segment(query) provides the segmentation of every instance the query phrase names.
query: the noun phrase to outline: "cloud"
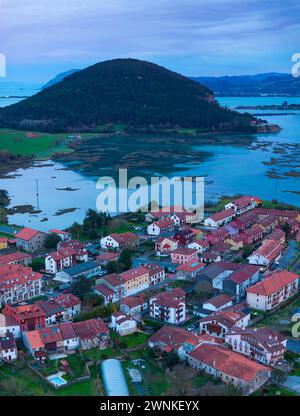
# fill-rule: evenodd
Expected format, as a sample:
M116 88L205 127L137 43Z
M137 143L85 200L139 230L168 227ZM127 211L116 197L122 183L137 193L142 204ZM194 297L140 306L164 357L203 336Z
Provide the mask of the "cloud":
M31 65L55 65L59 63L66 69L75 65L80 67L105 59L128 56L169 64L172 68L185 73L202 74L201 65L206 72L217 73L229 68L237 73L247 67L252 70L255 61L258 70L267 67L268 62L272 71L289 65L289 58L293 52L297 52L297 44L300 37L300 4L298 0L272 1L264 0L166 0L18 0L3 0L0 12L0 20L1 52L5 53L13 66Z

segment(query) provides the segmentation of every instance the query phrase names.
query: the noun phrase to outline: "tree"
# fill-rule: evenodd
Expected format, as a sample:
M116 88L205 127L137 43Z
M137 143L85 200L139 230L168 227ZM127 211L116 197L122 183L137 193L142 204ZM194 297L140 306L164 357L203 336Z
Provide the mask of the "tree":
M287 236L289 236L291 232L291 227L289 223L285 222L286 223L282 224L281 228Z
M57 245L61 240L61 238L56 234L52 233L48 235L47 235L44 241L44 247L48 249L52 249L57 247Z
M193 384L190 379L191 369L181 364L178 364L173 367L172 371L169 376L171 381L169 390L168 390L167 394L173 396L191 396L196 394L196 390L193 386Z
M31 268L32 266L33 271L39 272L40 270L44 269L45 265L45 259L41 257L42 258L38 258L34 259L33 260L31 264Z
M125 270L129 270L131 268L132 264L132 253L130 249L126 248L122 251L122 252L119 258L119 264L123 266Z
M71 286L70 291L70 292L81 300L83 300L91 291L91 284L90 280L82 276L81 275L78 279L74 280Z
M70 228L69 227L69 231L72 235L72 237L78 240L79 240L82 233L82 227L78 222L74 222Z
M179 358L177 352L173 351L167 353L165 358L166 366L170 368L174 366L179 363Z
M99 306L103 305L104 301L103 297L93 293L88 293L84 298L83 302L85 306L92 307Z
M242 252L242 257L245 259L251 255L253 253L254 249L250 244L247 244L243 247Z
M118 273L120 271L119 268L120 270L119 263L116 261L111 261L107 263L105 267L107 272L110 274L114 273Z
M287 374L282 370L277 368L274 368L271 373L271 379L272 383L276 384L280 384L285 382L287 378Z

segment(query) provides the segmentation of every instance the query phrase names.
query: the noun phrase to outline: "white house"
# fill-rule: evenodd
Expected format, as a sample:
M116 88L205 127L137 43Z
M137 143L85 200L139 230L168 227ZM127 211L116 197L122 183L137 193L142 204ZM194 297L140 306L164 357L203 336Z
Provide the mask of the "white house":
M147 234L157 236L164 232L169 232L174 231L175 227L175 225L174 221L170 218L163 218L151 224L147 227Z
M219 227L229 222L236 216L236 211L232 208L228 209L226 209L222 211L216 213L208 217L204 220L204 225L208 227Z
M286 270L281 271L276 271L268 275L261 281L246 289L247 297L247 302L250 308L266 311L271 310L279 306L280 304L298 293L299 285L299 276Z
M197 240L199 241L194 241L190 243L189 243L187 247L192 249L196 249L198 254L199 253L201 254L210 248L209 247L209 243L207 241L203 240Z
M111 319L110 328L118 333L119 335L124 336L136 332L137 326L136 320L132 318L125 314L120 312L116 312L111 315Z
M203 303L202 308L208 310L208 311L217 312L227 307L229 307L233 305L233 298L226 294L221 294L209 299L205 302Z
M248 258L249 263L253 265L268 266L269 266L280 258L284 249L284 246L279 242L272 240L270 240L263 244L255 251L251 254Z
M246 327L250 324L251 313L250 309L243 303L227 308L201 319L199 322L199 333L211 335L219 338L224 339L226 334L231 331L232 327Z
M138 245L139 241L139 237L133 233L129 232L125 232L123 233L112 233L112 234L102 238L100 241L101 248L107 250L121 250L127 247L132 247Z
M55 302L61 306L64 310L63 314L64 318L64 320L71 320L76 316L80 314L81 310L81 302L77 297L70 293L66 293L68 294L61 294L59 295L55 298Z
M175 289L165 292L160 293L154 296L149 299L149 311L152 318L158 319L165 322L173 324L179 324L185 322L186 317L186 313L185 292L180 288L175 288Z
M148 309L148 303L144 296L140 294L141 295L131 296L124 298L120 301L120 310L121 312L131 316L135 316L140 318L142 313Z
M286 350L286 346L287 338L280 333L275 331L270 328L250 328L236 328L231 332L225 336L225 342L232 350L244 355L256 361L266 365L271 366L284 359L284 354Z
M17 359L17 349L15 339L12 333L8 332L4 335L0 336L0 360L7 361L13 361Z
M67 241L71 240L71 233L61 230L55 229L53 229L48 232L54 234L55 234L59 236L62 242L63 241Z
M21 337L21 329L19 323L12 317L5 315L1 313L0 316L0 336L4 336L7 332L12 333L15 339L17 339Z
M62 249L56 252L49 254L45 259L45 269L47 273L51 274L55 274L60 271L65 269L71 267L76 264L76 251L71 248L72 249Z
M258 204L258 199L254 197L248 196L243 196L240 198L236 199L229 203L225 205L225 209L234 209L237 214L239 215L244 213L255 208Z
M234 386L243 391L243 394L248 395L260 388L270 379L270 368L255 362L247 358L220 345L208 344L204 343L189 353L188 358L188 362L191 367L205 372L207 374L212 377L220 380L229 385Z

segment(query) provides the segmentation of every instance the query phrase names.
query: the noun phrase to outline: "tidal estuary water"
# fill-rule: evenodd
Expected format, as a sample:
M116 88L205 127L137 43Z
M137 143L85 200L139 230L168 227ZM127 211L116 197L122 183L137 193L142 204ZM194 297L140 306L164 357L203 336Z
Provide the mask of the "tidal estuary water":
M9 216L10 224L25 225L47 231L52 228L64 228L76 221L82 221L86 210L90 208L96 209L96 199L99 193L96 187L97 177L110 174L121 166L124 167L129 159L129 166L141 175L144 168L145 174L166 174L170 176L205 176L205 200L215 200L223 195L250 194L266 199L274 199L300 207L300 111L269 111L259 117L281 126L282 130L274 134L261 134L253 136L253 141L238 145L207 143L203 145L195 142L191 136L189 144L184 144L181 156L171 165L167 154L175 149L175 145L171 142L164 148L160 147L160 157L161 167L156 163L151 170L151 164L138 163L141 150L135 142L130 146L130 137L126 137L127 147L117 136L98 142L92 141L82 150L92 156L96 145L102 152L101 157L96 160L94 169L92 160L88 163L69 159L56 161L36 162L32 167L9 173L6 178L0 179L0 189L7 189L11 202L10 207L29 205L40 213L16 213ZM233 108L240 105L264 105L279 104L286 100L290 103L300 103L300 97L223 97L218 99L221 104ZM103 162L107 155L113 155L115 145L115 153L123 149L123 156L118 154L118 160L109 166ZM39 201L36 195L36 180L38 180L39 192ZM186 157L189 153L194 156L190 159ZM263 114L261 110L251 112Z

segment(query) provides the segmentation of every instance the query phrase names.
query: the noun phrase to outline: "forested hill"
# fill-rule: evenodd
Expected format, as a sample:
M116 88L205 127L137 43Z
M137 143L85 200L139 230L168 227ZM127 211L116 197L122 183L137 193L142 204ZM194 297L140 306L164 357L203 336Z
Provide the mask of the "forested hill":
M220 107L214 99L213 94L208 88L188 78L149 62L132 59L116 59L99 63L71 75L54 85L23 101L0 110L0 127L46 131L53 132L90 130L109 123L122 123L132 128L194 128L203 131L234 131L253 132L255 128L249 124L253 118L249 115L242 115L236 112Z

